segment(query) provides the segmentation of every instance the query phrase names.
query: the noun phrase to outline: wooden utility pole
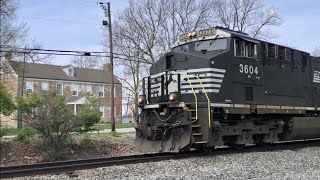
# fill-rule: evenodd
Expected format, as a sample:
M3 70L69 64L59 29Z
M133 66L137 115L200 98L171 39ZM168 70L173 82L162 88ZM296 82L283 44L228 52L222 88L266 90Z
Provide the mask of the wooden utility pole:
M114 81L113 64L113 49L112 32L111 17L110 2L108 2L106 3L107 7L103 4L105 3L100 2L100 5L101 7L104 11L106 17L108 17L108 21L103 20L103 24L104 26L108 26L109 36L110 60L111 78L111 126L112 131L115 131L115 125L114 108Z

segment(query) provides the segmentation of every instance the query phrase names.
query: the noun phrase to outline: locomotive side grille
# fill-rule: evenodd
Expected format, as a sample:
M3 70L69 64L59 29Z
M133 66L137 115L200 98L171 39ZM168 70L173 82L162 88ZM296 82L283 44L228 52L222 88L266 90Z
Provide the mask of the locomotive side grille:
M206 92L211 93L219 93L225 74L226 70L222 69L214 68L200 68L198 69L180 70L167 72L169 73L167 74L182 74L186 72L189 78L189 82L187 79L181 79L181 82L179 86L180 86L181 94L189 94L193 93L192 88L193 88L195 92L195 93L199 93L203 91L201 84L197 78L196 76L198 76L201 80ZM149 76L152 80L150 88L151 92L151 97L157 97L161 96L161 83L160 79L162 75L165 75L165 71L160 73ZM193 87L190 86L190 82L192 86Z
M199 81L196 76L198 76L201 80L206 92L211 93L219 93L224 77L226 70L222 69L212 68L204 68L200 69L194 69L187 71L190 81L191 84L196 93L202 92L203 90L201 85ZM181 94L188 94L193 93L190 84L185 79L181 84Z

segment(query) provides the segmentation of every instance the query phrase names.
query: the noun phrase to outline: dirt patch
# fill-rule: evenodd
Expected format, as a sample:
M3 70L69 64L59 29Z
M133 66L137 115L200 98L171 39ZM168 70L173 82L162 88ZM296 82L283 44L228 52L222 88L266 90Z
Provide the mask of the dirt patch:
M1 166L6 165L30 164L40 162L44 161L43 160L41 155L41 147L40 149L39 144L36 140L32 142L22 142L15 139L10 141L5 142L1 142L1 146L0 150L1 156Z
M121 156L126 155L135 154L134 147L134 134L124 134L119 137L116 137L104 135L96 135L80 136L73 138L73 139L68 152L65 157L65 160L104 157ZM15 139L5 142L1 142L0 154L1 154L0 158L1 166L16 165L31 164L35 163L44 162L43 154L42 149L40 145L40 141L36 139L31 140L28 142L21 142Z

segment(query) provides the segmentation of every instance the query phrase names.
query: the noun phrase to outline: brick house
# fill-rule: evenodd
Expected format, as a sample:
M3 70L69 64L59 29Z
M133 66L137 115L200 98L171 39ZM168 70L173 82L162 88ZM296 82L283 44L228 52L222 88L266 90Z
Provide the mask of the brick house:
M54 91L58 94L66 97L66 103L73 108L75 115L79 110L79 106L85 103L87 93L101 97L99 109L101 113L101 122L110 122L111 116L110 117L111 111L111 98L110 94L111 90L111 84L110 64L105 64L103 69L93 69L72 67L72 65L62 66L46 64L26 63L13 61L9 61L10 75L7 76L5 81L10 87L14 96L16 96L33 92L40 94L50 91ZM115 122L121 122L122 110L122 86L119 80L114 76L115 90ZM17 111L9 117L1 115L1 127L17 127Z

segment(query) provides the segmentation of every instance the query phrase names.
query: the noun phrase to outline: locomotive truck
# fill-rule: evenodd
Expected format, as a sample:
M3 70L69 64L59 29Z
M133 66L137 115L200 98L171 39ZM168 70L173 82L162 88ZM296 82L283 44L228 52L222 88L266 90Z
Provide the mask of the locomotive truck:
M174 44L173 48L150 67L150 76L142 79L142 94L137 98L140 109L139 118L136 129L136 144L138 149L143 152L179 152L193 148L203 151L211 151L214 147L225 145L241 149L248 144L259 144L264 145L281 141L320 138L320 57L312 57L309 53L284 46L252 38L246 34L220 27L216 27L187 33L179 36L179 40Z

